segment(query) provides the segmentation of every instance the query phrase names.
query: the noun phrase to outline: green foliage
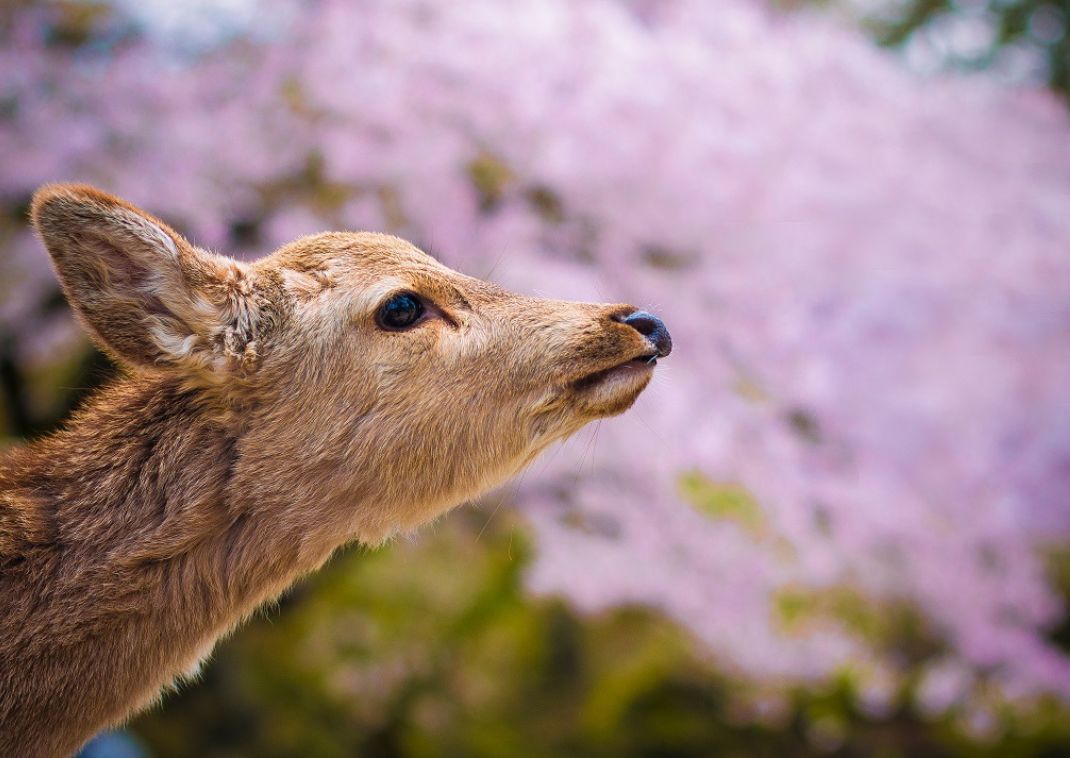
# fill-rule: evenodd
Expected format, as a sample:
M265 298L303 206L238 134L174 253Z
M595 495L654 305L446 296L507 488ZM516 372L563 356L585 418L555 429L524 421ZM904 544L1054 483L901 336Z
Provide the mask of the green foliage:
M749 534L755 537L761 536L765 529L765 519L760 506L750 493L738 485L713 481L699 471L690 471L681 476L680 483L681 492L685 499L703 514L713 519L734 522Z
M948 20L973 14L992 28L991 41L967 52L949 50L948 63L955 67L976 70L989 68L998 62L1000 53L1009 46L1033 50L1045 64L1047 84L1065 98L1070 97L1070 37L1067 33L1067 26L1070 22L1070 0L996 0L992 2L968 2L964 0L909 0L876 7L880 10L866 21L878 43L893 47L905 45L916 32L947 25Z

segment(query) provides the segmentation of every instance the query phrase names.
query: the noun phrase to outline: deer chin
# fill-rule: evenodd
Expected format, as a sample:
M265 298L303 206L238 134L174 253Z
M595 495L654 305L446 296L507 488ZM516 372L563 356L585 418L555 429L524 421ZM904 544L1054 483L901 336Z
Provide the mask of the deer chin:
M619 414L630 408L642 391L650 383L657 360L656 354L643 354L616 365L587 375L573 382L570 388L576 399L586 412L595 417L605 417Z

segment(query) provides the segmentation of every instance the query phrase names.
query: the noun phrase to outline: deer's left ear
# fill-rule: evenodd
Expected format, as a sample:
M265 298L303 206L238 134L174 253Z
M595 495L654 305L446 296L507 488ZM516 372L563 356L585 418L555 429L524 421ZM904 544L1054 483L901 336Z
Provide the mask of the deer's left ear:
M85 185L47 185L34 194L32 220L50 254L69 301L101 346L122 362L219 381L255 362L259 315L252 272L242 263L198 249L161 221L122 200Z

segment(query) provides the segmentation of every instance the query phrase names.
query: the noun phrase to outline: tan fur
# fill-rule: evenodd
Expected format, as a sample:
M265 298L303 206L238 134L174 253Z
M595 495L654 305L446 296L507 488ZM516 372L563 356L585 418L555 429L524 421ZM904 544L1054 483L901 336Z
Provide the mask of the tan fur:
M125 375L87 404L59 432L0 459L0 756L68 755L95 733L154 701L175 678L196 667L218 637L349 541L377 544L397 532L415 528L509 477L552 442L573 433L589 420L625 411L650 379L649 369L617 371L601 382L576 382L651 351L649 340L616 319L632 310L628 306L583 304L523 297L452 271L398 238L370 233L329 233L302 239L251 265L197 249L162 222L116 198L84 185L51 185L36 193L31 214L72 305L97 342L126 368ZM431 318L410 330L393 332L379 328L374 317L385 298L401 289L417 292L432 305Z

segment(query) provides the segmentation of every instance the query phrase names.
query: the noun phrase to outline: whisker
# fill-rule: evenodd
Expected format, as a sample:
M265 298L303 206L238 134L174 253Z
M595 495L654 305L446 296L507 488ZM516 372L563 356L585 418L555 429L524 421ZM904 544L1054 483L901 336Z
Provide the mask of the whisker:
M504 501L504 497L499 499L492 512L478 533L475 542L479 542L485 532L501 507L501 506Z
M478 542L485 532L501 508L507 498L511 503L515 503L517 496L530 468L525 468L517 479L508 498L504 497L500 497L492 512L478 533L475 541Z
M489 279L491 276L497 269L499 265L505 257L507 251L503 250L499 255L489 271L479 278L485 279Z
M632 408L632 415L646 427L648 431L656 437L660 443L667 446L669 441L652 425L644 418L637 408Z
M553 462L561 453L565 446L564 442L558 442L552 451L545 455L540 457L536 465L541 466L540 473L548 468L551 462Z
M597 439L598 433L602 423L601 419L596 422L594 429L589 438L583 453L581 456L579 465L577 470L578 474L582 475L583 469L586 464L589 460L593 460L591 454L594 448L594 444Z

